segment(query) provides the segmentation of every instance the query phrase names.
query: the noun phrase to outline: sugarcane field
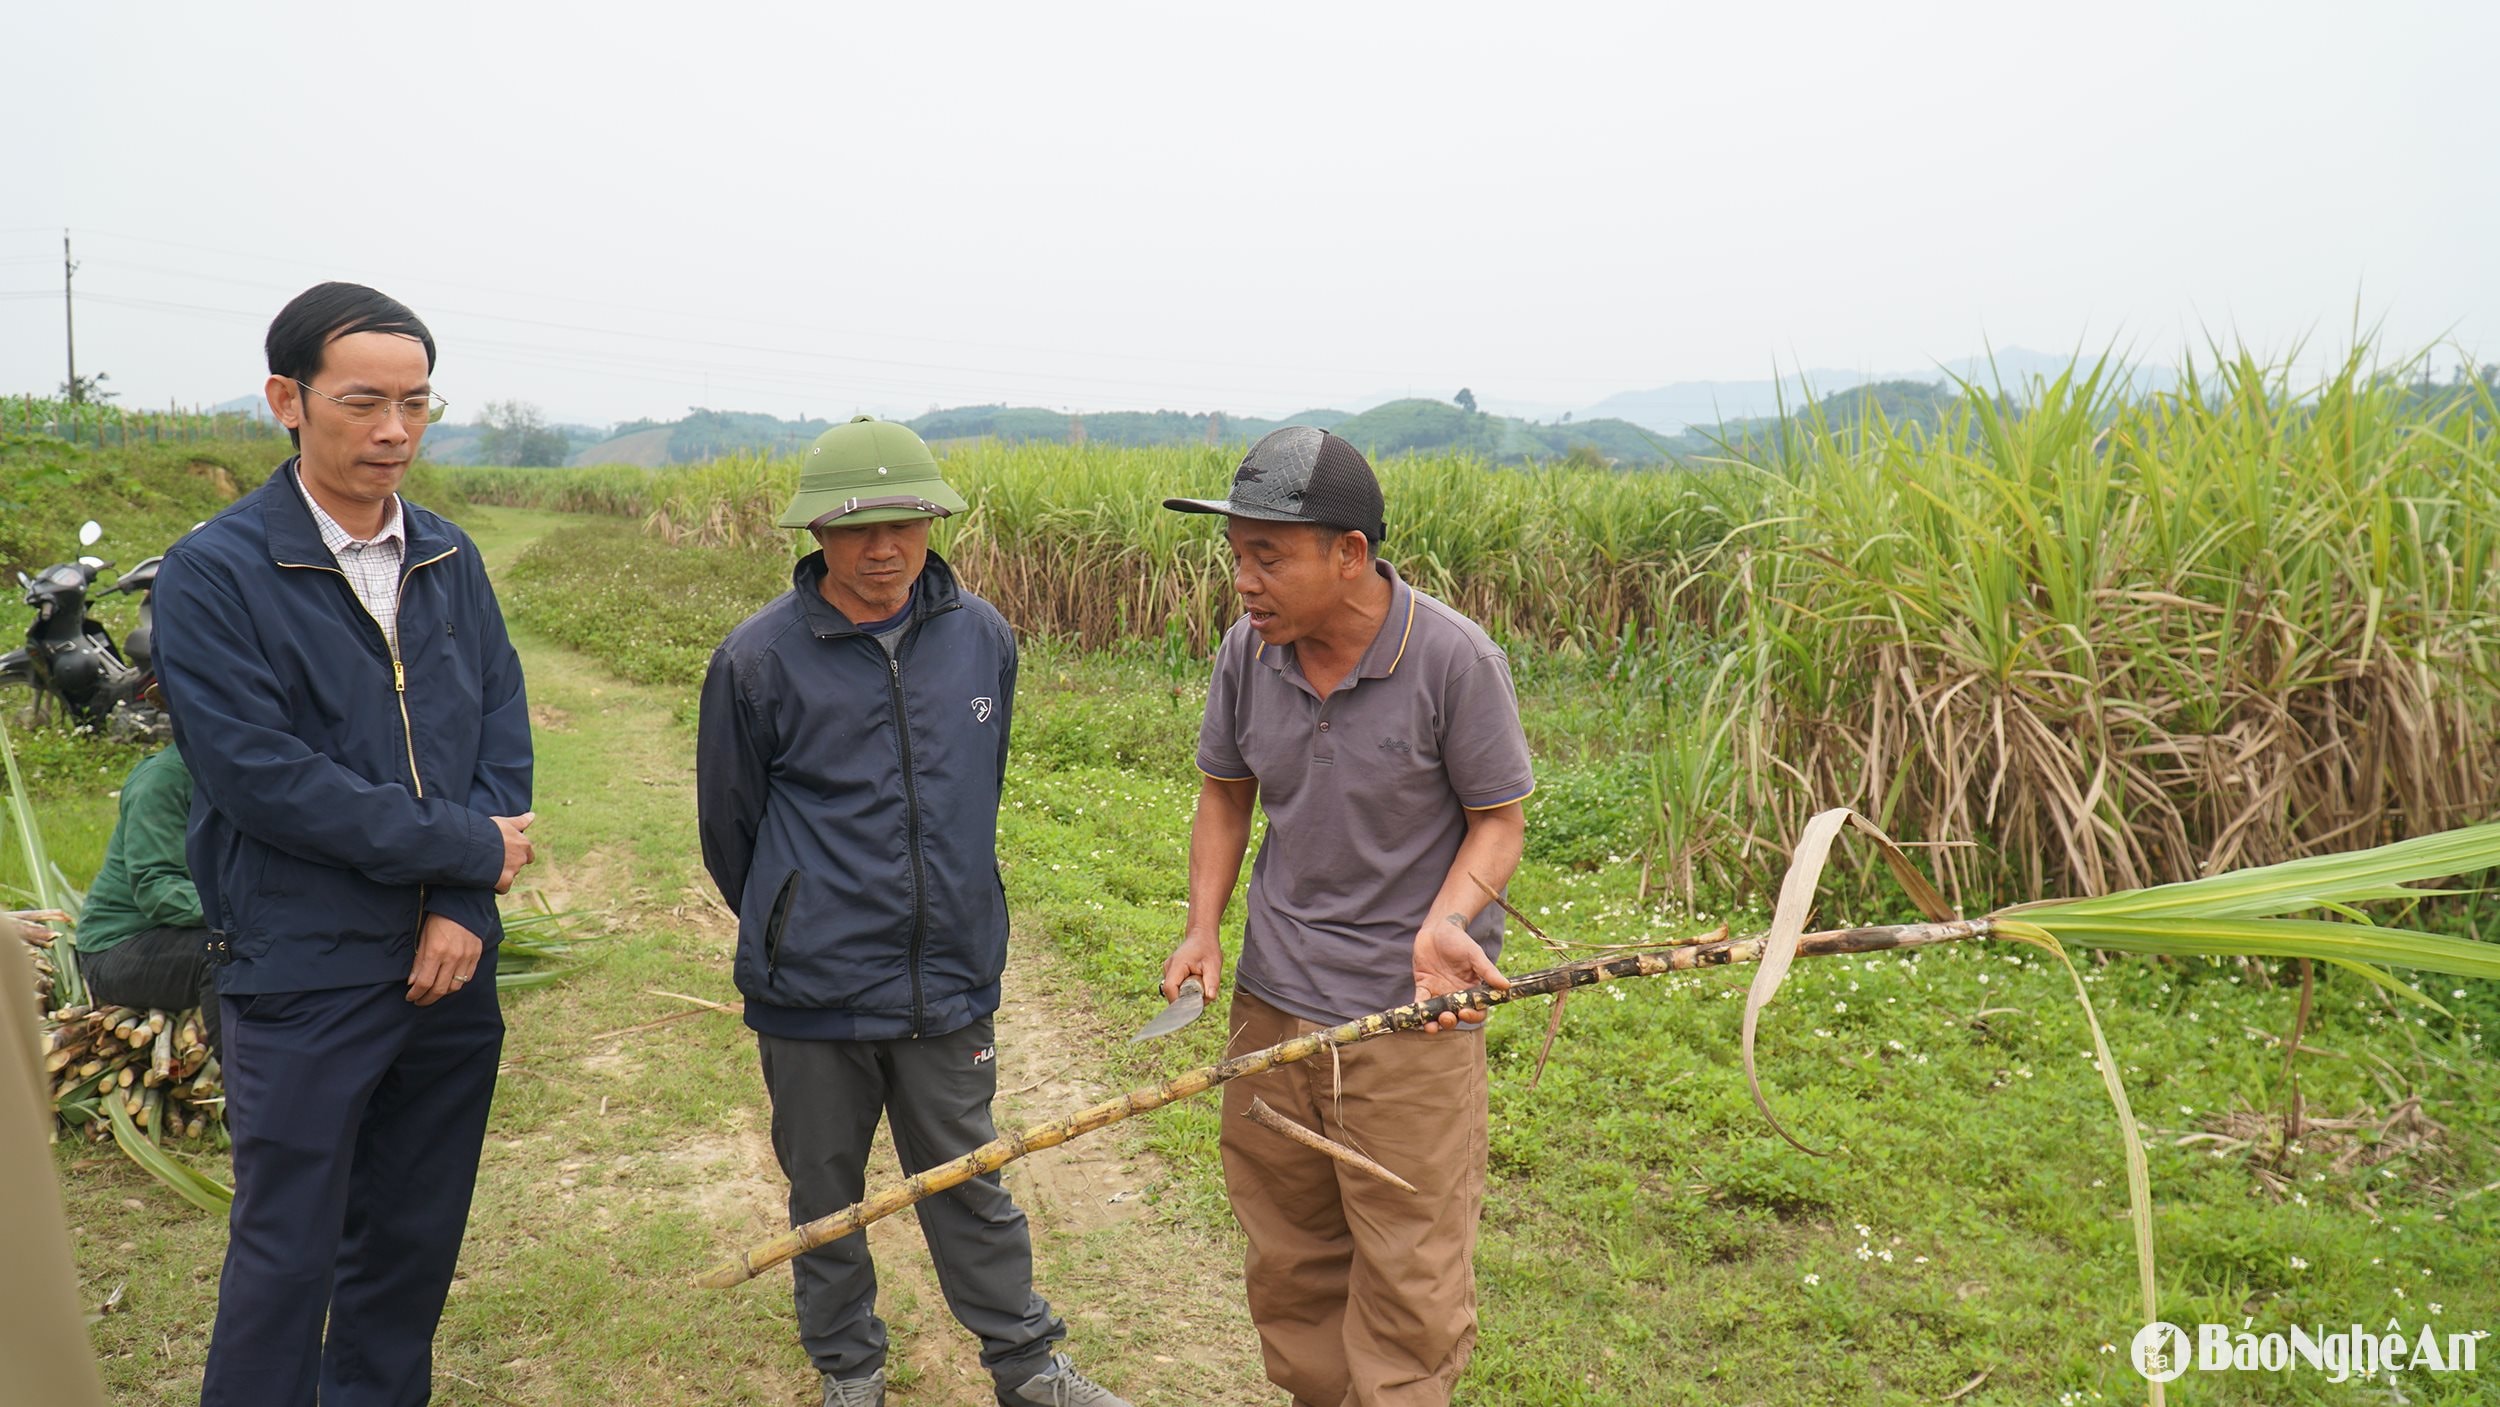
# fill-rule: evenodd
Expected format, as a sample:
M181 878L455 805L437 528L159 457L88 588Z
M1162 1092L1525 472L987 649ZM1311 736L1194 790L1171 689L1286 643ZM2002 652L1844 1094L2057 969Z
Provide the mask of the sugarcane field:
M1759 8L1095 10L610 6L591 27L533 8L27 13L0 40L0 116L31 137L0 235L0 879L0 1093L0 1402L66 1407L1020 1407L2016 1407L2500 1403L2500 272L2500 187L2471 180L2500 15L2399 2L2362 17L2232 5L2068 14L1955 3L1913 15L1786 0Z

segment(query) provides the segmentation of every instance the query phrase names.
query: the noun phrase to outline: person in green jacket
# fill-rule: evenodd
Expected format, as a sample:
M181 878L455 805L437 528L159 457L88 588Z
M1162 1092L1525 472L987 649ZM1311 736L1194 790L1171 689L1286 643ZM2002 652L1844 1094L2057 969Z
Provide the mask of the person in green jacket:
M120 792L118 820L76 928L76 949L91 998L97 1004L176 1011L199 1006L210 1051L219 1051L218 1005L205 946L208 938L200 900L187 867L184 846L193 790L191 776L176 747L170 744L134 766Z

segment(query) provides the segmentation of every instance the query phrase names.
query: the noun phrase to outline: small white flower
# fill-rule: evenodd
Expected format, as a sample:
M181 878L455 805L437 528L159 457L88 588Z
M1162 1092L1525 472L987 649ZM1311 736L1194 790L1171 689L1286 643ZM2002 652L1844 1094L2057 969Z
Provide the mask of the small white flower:
M2297 1255L2289 1257L2290 1268L2295 1271L2304 1271L2309 1268L2309 1263Z
M1848 1009L1846 1001L1835 1001L1833 1011L1840 1013L1845 1013Z
M1809 1273L1803 1277L1803 1284L1807 1286L1812 1286L1819 1285L1820 1281L1819 1274Z
M2440 1315L2444 1313L2444 1306L2439 1302L2430 1302L2428 1306L2429 1312L2433 1315Z
M1928 1263L1928 1258L1922 1255L1913 1258L1913 1264L1924 1264Z

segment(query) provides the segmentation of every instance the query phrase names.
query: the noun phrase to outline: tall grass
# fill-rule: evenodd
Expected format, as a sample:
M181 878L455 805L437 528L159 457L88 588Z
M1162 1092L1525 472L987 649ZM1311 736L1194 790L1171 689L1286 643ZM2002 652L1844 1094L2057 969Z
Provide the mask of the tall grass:
M2500 780L2500 692L2492 686L2500 570L2494 399L2487 385L2428 390L2360 349L2316 383L2244 353L2215 355L2164 394L2134 395L2117 366L2091 362L2023 388L1972 388L1934 429L1889 422L1872 403L1845 426L1805 416L1703 465L1634 474L1556 467L1504 471L1461 457L1402 456L1379 465L1391 511L1386 557L1532 659L1543 648L1638 658L1628 676L1659 680L1652 736L1625 740L1653 757L1650 863L1671 891L1768 889L1781 847L1816 810L1848 805L1931 855L1949 896L1973 908L2031 895L2101 893L2441 830L2485 818ZM1200 655L1235 613L1226 551L1211 523L1161 509L1165 494L1220 495L1233 461L1224 451L976 444L945 461L973 508L940 527L941 550L1021 627L1090 645L1141 638ZM625 514L672 544L790 545L770 521L795 486L796 460L747 457L667 470L453 471L456 484L477 500Z
M1391 509L1387 554L1410 579L1511 639L1570 640L1595 649L1667 617L1684 568L1728 532L1750 487L1728 475L1625 474L1558 467L1495 471L1472 458L1411 456L1379 465ZM969 511L939 525L932 543L1021 627L1090 645L1179 635L1191 649L1206 650L1237 614L1228 553L1211 519L1166 511L1166 495L1221 496L1229 484L1237 450L997 444L985 440L949 455L945 473L969 500ZM445 478L474 502L635 517L666 543L705 546L804 546L801 536L771 526L796 489L798 458L744 455L657 470L614 465L571 470L445 469Z
M1775 815L1786 833L1815 805L1848 805L1925 841L1981 838L1980 851L1937 850L1949 886L2001 875L2020 893L2096 893L2441 830L2492 814L2500 714L2492 678L2496 576L2494 406L2486 387L2427 397L2354 356L2318 387L2242 355L2146 400L2115 400L2108 366L2079 366L2015 406L1973 395L1932 435L1867 422L1855 434L1804 433L1759 467L1782 522L1745 564L1723 566L1742 603L1724 622L1743 659L1720 703L1739 720L1730 807Z

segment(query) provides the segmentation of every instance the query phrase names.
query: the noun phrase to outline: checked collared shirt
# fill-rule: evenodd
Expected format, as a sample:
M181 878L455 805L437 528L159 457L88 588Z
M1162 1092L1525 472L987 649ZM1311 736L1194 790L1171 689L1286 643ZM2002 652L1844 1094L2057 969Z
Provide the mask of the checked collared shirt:
M402 502L394 493L387 518L379 532L369 539L356 539L321 507L304 485L299 468L295 479L325 544L351 588L380 627L395 656L398 648L396 618L406 539Z

